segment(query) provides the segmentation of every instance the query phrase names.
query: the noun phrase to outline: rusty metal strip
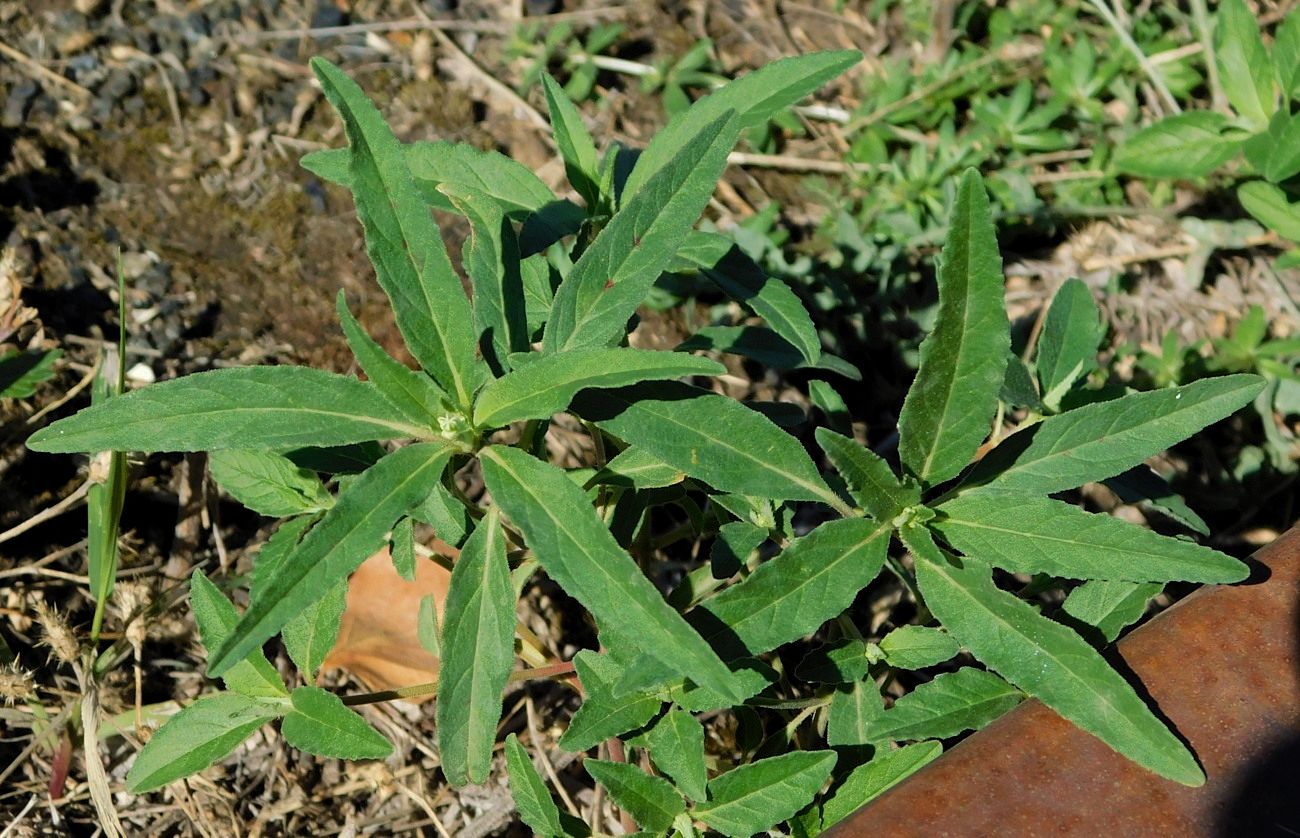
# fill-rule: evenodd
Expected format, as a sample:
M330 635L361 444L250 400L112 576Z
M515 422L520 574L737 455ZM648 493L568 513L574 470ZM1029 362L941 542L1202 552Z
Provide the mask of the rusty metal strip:
M1198 789L1184 787L1143 770L1035 700L1024 703L849 818L828 834L886 836L1233 836L1300 835L1300 530L1298 526L1254 555L1252 580L1237 586L1206 588L1194 593L1121 641L1109 659L1135 676L1160 712L1192 746L1208 776L1206 785Z

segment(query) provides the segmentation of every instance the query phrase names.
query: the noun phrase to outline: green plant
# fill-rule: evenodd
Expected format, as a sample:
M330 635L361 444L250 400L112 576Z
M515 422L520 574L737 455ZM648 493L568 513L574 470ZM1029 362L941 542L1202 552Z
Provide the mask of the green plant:
M356 83L319 57L311 66L345 125L350 148L312 153L303 165L352 191L375 270L419 371L395 361L368 337L339 298L343 330L368 381L302 368L249 368L200 373L111 399L37 432L27 444L43 452L211 450L220 484L256 511L288 518L257 556L249 608L241 615L212 582L196 572L190 594L213 675L228 688L188 705L149 741L127 777L132 791L148 791L207 766L273 718L290 744L323 755L357 759L385 756L390 746L348 707L392 696L339 696L310 685L288 690L259 647L278 633L308 682L333 638L347 575L388 539L405 544L414 518L459 547L446 606L439 682L405 692L436 691L439 751L447 779L457 785L486 779L508 680L578 675L585 698L559 743L582 752L613 738L648 752L662 778L617 760L587 760L588 771L645 830L694 835L697 821L728 835L750 835L785 821L812 835L938 754L939 740L979 726L1031 694L1145 767L1190 786L1204 780L1195 758L1083 636L997 584L993 568L1085 583L1092 595L1067 615L1112 637L1116 600L1132 601L1131 587L1174 580L1229 582L1245 578L1246 566L1224 554L1083 511L1048 495L1119 474L1249 402L1264 386L1256 376L1233 375L1151 393L1134 393L1030 420L979 459L998 407L1010 346L1000 263L984 184L973 170L959 179L939 271L939 311L899 419L900 472L853 439L822 428L815 437L835 471L823 474L800 442L776 425L786 406L742 403L678 379L718 375L725 368L710 357L629 348L636 310L665 271L693 271L765 321L751 332L706 333L713 350L794 354L810 367L829 363L800 300L721 235L694 229L740 131L761 124L851 66L860 56L846 51L782 60L737 80L682 112L638 155L616 144L601 158L572 104L552 82L546 88L557 147L584 206L558 200L530 171L500 155L442 143L400 144ZM516 596L535 573L545 573L591 613L604 650L513 672ZM887 568L913 593L918 619L868 646L855 618L854 599ZM583 829L560 815L520 743L505 745L513 792L524 820L542 835L577 834ZM709 777L701 714L767 715L770 733ZM1059 317L1042 339L1057 352L1038 372L1049 393L1087 367L1097 349ZM575 414L595 442L596 462L567 471L547 461L545 439L555 413ZM956 666L886 708L878 680L950 661L964 648L989 668ZM460 212L472 226L462 261L473 295L466 297L429 208ZM710 559L674 581L657 560L666 550L712 538ZM817 405L843 430L844 406L828 385L814 388ZM479 469L490 497L468 498L454 479L461 469ZM792 512L802 502L833 518L799 533ZM688 519L668 533L654 531L657 513L676 505ZM807 650L801 665L789 668L778 652L789 643ZM895 534L912 555L890 554ZM419 559L400 549L399 570Z

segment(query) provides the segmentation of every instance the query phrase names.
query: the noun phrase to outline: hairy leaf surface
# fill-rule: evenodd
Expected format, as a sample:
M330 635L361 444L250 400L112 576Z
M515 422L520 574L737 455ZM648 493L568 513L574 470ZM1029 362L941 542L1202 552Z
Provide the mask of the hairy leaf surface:
M279 517L322 511L332 505L334 500L315 473L296 465L286 457L270 451L251 449L225 449L212 452L208 459L209 472L222 489L237 501L260 515Z
M618 806L627 811L642 828L659 832L668 830L677 816L685 811L685 802L669 782L661 778L648 775L639 768L631 764L588 758L582 765L589 775L608 790L611 798Z
M731 770L713 779L708 785L709 801L695 806L692 815L725 835L735 838L747 838L763 831L795 814L810 801L828 777L836 761L836 753L824 750L795 752L754 762Z
M282 735L290 745L316 755L350 760L386 758L393 750L391 743L370 726L359 714L345 706L340 698L333 693L314 686L305 685L294 689L291 698L293 708L285 717L281 726Z
M995 674L970 667L964 667L953 672L940 674L899 699L877 719L872 729L873 741L886 741L948 738L967 730L977 730L1020 703L1024 694Z

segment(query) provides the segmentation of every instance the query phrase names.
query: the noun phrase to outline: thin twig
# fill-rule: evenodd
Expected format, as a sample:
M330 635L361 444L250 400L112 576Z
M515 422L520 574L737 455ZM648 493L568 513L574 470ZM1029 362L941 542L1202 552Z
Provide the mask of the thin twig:
M0 53L8 57L40 78L53 83L84 99L92 99L94 94L90 90L51 70L24 53L0 41Z
M91 482L87 480L73 493L52 506L45 509L19 524L0 534L0 543L10 540L38 525L67 511L84 498L88 492Z
M776 155L741 152L731 152L726 160L730 165L776 169L793 172L807 172L840 175L878 170L884 167L875 164L805 158L789 155Z
M1168 111L1174 114L1181 113L1181 108L1166 85L1163 77L1117 17L1107 0L1090 0L1092 5L1115 32L1125 47L1133 54L1139 65L1159 95Z
M26 420L26 424L30 425L67 403L92 382L99 372L103 358L103 353L96 353L96 360L94 364L81 380L59 399L39 410Z

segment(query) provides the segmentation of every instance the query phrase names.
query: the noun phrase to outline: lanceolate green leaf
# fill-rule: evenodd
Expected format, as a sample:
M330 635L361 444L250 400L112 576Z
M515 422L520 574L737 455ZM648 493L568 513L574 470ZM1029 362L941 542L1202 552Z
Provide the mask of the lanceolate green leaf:
M602 484L642 489L660 488L681 483L687 478L685 473L665 463L641 449L636 447L628 447L607 463L605 467L595 474L587 485Z
M384 543L385 536L396 521L427 496L430 486L438 480L453 451L445 443L423 443L402 448L379 461L340 493L336 503L281 563L228 638L210 659L210 673L219 674L271 637L299 612L325 595L330 586L348 576Z
M352 152L349 157L352 192L377 278L392 302L398 326L416 360L466 409L482 369L477 363L471 309L433 219L414 182L400 145L381 115L356 84L334 65L317 56L309 62L329 100L343 120Z
M988 434L1005 370L1010 341L1005 307L1001 263L984 185L976 171L968 170L961 180L938 273L939 309L934 328L921 345L918 373L906 397L899 419L899 449L904 469L928 487L957 475L969 462Z
M235 608L212 582L197 569L191 577L191 605L203 644L208 649L215 649L223 642L238 621L239 615ZM259 649L226 671L223 681L228 689L253 697L281 697L289 694L279 674Z
M628 693L616 696L614 687L625 672L606 655L584 651L575 656L574 665L585 692L584 701L572 718L559 743L561 747L571 751L583 751L593 747L611 736L617 736L644 725L659 712L663 702L653 693Z
M127 776L127 787L133 794L142 794L204 769L226 755L263 724L283 714L289 709L287 701L271 702L234 693L217 693L199 699L166 722L143 747Z
M1030 605L995 587L988 567L974 561L951 559L942 554L923 528L905 528L901 536L916 557L917 580L929 610L978 658L1012 683L1138 764L1184 785L1197 786L1204 782L1204 775L1188 749L1163 724L1101 656L1076 633L1039 615Z
M346 603L348 586L346 580L341 580L328 589L323 597L305 608L285 624L281 632L283 641L287 652L306 680L313 681L325 659L336 644Z
M1096 368L1098 347L1104 331L1096 304L1086 284L1074 278L1065 282L1056 293L1049 308L1039 340L1036 364L1043 401L1054 409L1059 407L1060 398L1073 382Z
M1143 129L1125 140L1116 151L1115 164L1122 171L1153 178L1185 178L1205 176L1221 166L1237 153L1241 146L1241 141L1225 134L1229 121L1225 115L1209 111L1192 111L1165 118Z
M691 815L726 835L735 838L747 838L763 831L798 812L811 800L829 776L836 762L836 754L832 751L802 751L762 760L733 769L713 779L708 785L709 801L695 806Z
M551 578L593 613L598 623L623 636L638 639L645 653L683 669L698 683L728 696L736 691L732 673L694 630L666 602L629 556L618 545L581 490L563 472L516 449L492 445L480 453L484 480L496 503L524 535L527 544Z
M880 648L890 666L913 670L935 665L951 659L960 652L960 644L948 633L936 628L913 625L904 625L893 630L880 641Z
M300 686L293 691L291 698L293 708L285 717L281 726L281 733L290 745L316 755L352 760L385 758L392 753L392 745L353 710L346 707L337 695L314 686Z
M939 742L920 742L897 750L878 753L871 761L855 768L833 792L823 805L822 814L822 828L828 828L842 821L855 811L941 755L943 748Z
M1091 404L1044 420L1007 438L975 467L967 482L1045 495L1114 476L1179 442L1249 403L1265 386L1262 378L1252 375L1229 375L1168 389L1130 394L1111 401Z
M54 453L91 452L105 450L142 451L190 451L247 448L287 449L303 446L334 446L366 441L429 436L432 430L409 423L370 383L323 371L298 367L253 367L204 372L149 386L96 405L38 431L27 441L31 450Z
M320 511L332 505L333 497L328 493L315 473L297 466L286 457L270 451L250 449L227 449L212 452L209 456L210 473L223 490L245 506L259 514L271 517L281 517Z
M1107 643L1113 642L1125 628L1142 617L1150 601L1164 589L1162 583L1137 583L1121 581L1094 580L1079 586L1070 592L1062 606L1064 616L1058 615L1060 621L1078 628L1080 624L1095 630L1099 639Z
M367 334L348 308L344 293L340 290L335 304L346 339L360 367L367 377L402 415L417 426L431 426L435 417L445 412L444 402L446 395L431 378L424 373L412 370L392 357Z
M437 732L444 773L455 788L468 782L481 783L487 779L502 705L501 700L514 658L515 601L510 583L505 540L496 509L492 509L468 538L453 569L444 610L437 710Z
M844 479L853 497L869 515L879 521L887 523L905 509L920 503L920 488L912 481L903 484L887 463L877 455L854 440L823 428L817 428L815 435L818 443L826 454L828 459Z
M700 801L705 800L707 777L704 744L705 734L702 724L692 715L680 709L672 709L657 721L646 735L646 743L655 766L668 775L682 792L693 800Z
M936 508L940 515L930 523L958 551L986 563L1016 572L1043 573L1066 578L1123 580L1135 582L1184 581L1227 584L1245 579L1249 572L1245 564L1229 556L1191 542L1166 537L1104 514L1093 514L1062 501L1009 492L983 490L964 493Z
M648 775L639 768L631 764L588 758L582 765L589 775L607 789L613 801L627 812L643 829L664 832L672 825L674 819L685 810L685 802L668 781Z
M604 430L721 491L788 500L817 500L837 506L845 506L821 478L807 453L799 442L760 414L734 400L683 384L664 382L580 394L573 402L572 409Z
M582 389L617 387L642 381L672 379L689 375L721 375L726 367L713 360L685 354L627 348L588 348L568 351L540 358L486 385L475 402L474 419L476 425L487 428L500 426L522 419L544 419L567 408L575 395Z
M557 149L562 157L569 182L582 197L589 209L597 207L600 201L600 195L597 153L594 143L582 120L580 113L564 91L548 73L542 73L542 80L552 129Z
M674 162L679 151L691 137L728 110L736 111L740 129L758 126L780 110L798 102L860 61L863 55L855 50L816 53L778 60L740 78L698 101L686 111L671 120L642 153L624 188L623 197L624 202L647 187L654 175Z
M623 335L627 323L702 212L725 165L726 156L735 141L736 129L730 111L704 126L700 132L676 150L676 158L649 182L643 192L624 204L576 262L556 292L552 311L544 333L544 349L549 353L578 348L606 346Z
M826 733L827 744L833 747L866 745L871 742L871 733L877 721L885 710L879 687L873 678L868 676L849 685L839 687L832 695L828 709Z
M462 265L472 285L475 328L480 351L495 373L500 374L508 368L507 357L514 352L527 351L529 346L525 298L517 238L512 224L495 202L477 192L448 184L441 188L470 223L471 231L463 251Z
M705 601L689 614L690 621L718 648L731 657L746 654L758 654L812 633L824 622L835 617L851 605L858 592L875 578L884 562L892 526L866 519L850 518L828 522L790 543L778 556L761 565L742 582Z
M536 833L547 838L561 835L560 813L545 784L524 747L518 740L518 736L512 733L507 737L505 748L510 789L512 797L524 823Z
M1258 128L1264 128L1277 108L1272 67L1260 35L1258 21L1242 0L1223 0L1217 10L1215 24L1215 56L1222 85L1230 103L1237 112Z
M995 674L970 667L965 667L953 672L941 674L896 701L893 707L883 713L872 728L873 741L886 741L948 738L966 730L977 730L1018 704L1024 698L1020 692Z

